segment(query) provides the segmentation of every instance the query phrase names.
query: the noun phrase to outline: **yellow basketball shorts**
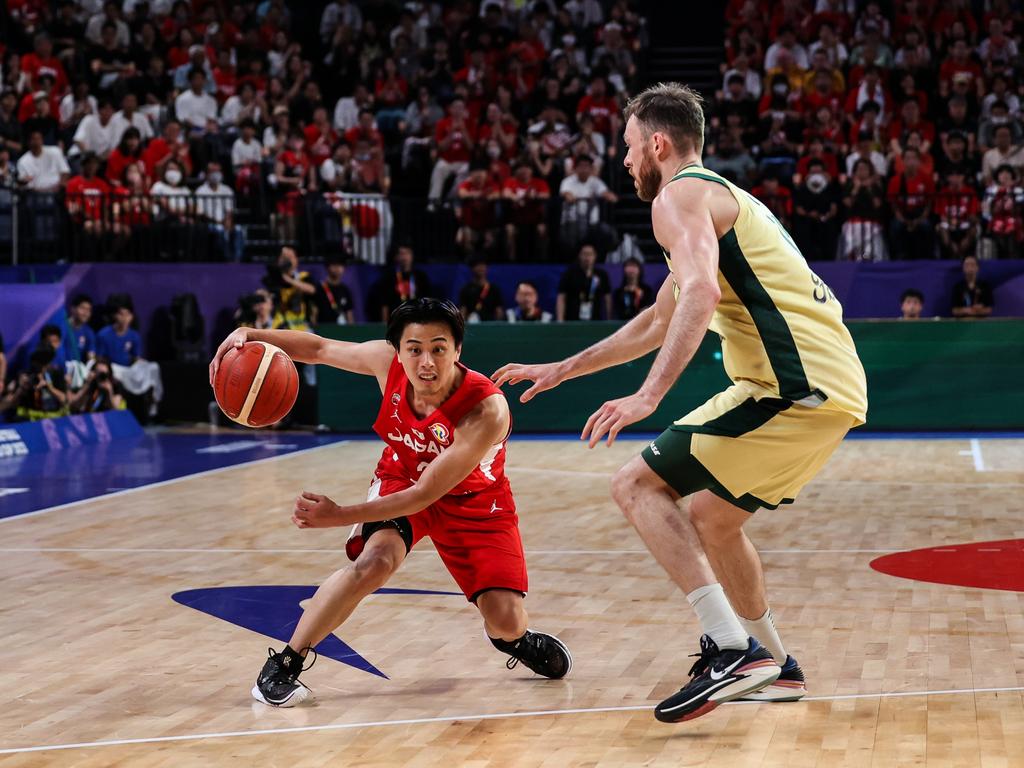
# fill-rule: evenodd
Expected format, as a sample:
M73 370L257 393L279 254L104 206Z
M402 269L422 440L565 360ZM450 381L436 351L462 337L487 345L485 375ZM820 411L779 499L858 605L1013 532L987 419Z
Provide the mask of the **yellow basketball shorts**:
M820 470L847 433L859 420L850 414L824 405L816 408L805 407L775 396L753 382L739 381L677 421L644 449L642 456L653 471L683 497L704 489L751 513L763 506L774 510L779 504L792 503L802 489Z

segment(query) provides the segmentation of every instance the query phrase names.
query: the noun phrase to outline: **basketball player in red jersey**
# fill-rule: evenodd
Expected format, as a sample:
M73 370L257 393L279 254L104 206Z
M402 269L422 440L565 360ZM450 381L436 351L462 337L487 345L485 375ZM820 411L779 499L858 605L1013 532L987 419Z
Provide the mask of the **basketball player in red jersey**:
M323 495L304 492L296 499L292 520L300 529L357 525L345 548L355 564L335 572L319 588L305 610L286 648L268 658L251 693L258 700L274 706L292 707L309 697L311 691L298 680L306 653L344 622L361 600L388 582L417 541L428 535L453 578L482 615L487 636L498 650L511 656L509 667L520 661L536 673L556 680L571 671L572 656L557 637L528 629L524 600L527 589L527 574L512 491L504 473L505 443L512 427L506 397L484 376L459 363L464 331L463 315L451 302L425 298L406 301L391 314L385 341L354 343L326 339L305 332L237 329L221 344L210 367L211 383L223 354L247 341L263 341L276 345L297 362L321 364L376 377L384 397L373 429L385 443L366 502L343 507Z

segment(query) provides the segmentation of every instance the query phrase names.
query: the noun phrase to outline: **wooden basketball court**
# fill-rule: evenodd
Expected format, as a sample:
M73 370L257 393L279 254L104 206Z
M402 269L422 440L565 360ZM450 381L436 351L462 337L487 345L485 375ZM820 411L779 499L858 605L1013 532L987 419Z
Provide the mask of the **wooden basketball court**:
M558 634L572 649L576 665L566 681L544 681L520 667L510 672L485 639L479 617L460 595L382 594L369 598L337 636L387 678L324 657L303 677L316 694L315 705L278 711L251 701L249 691L273 639L172 600L181 591L257 585L314 585L343 563L343 530L299 531L288 522L291 500L303 488L354 501L362 496L380 448L374 441L337 444L1 521L4 587L0 596L0 666L8 701L0 713L0 765L7 766L460 766L896 766L1024 766L1024 603L1022 592L905 580L873 570L868 563L890 552L935 547L958 558L957 544L1001 541L979 550L1024 569L1019 539L1024 539L1024 439L848 440L795 506L757 514L748 531L763 554L772 604L784 641L808 674L809 699L793 704L729 704L693 722L670 726L655 721L650 709L684 681L700 633L685 600L657 567L609 499L607 476L643 445L631 440L591 451L571 440L513 440L508 457L529 561L531 626ZM456 588L426 541L408 559L390 587L451 592Z

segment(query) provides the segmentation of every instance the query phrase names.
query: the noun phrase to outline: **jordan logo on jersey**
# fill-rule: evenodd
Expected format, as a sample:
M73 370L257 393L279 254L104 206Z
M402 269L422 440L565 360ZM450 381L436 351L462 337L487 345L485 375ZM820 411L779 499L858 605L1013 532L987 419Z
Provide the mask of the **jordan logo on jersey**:
M449 441L449 431L445 425L438 423L433 423L429 428L431 432L438 441L444 445L447 445Z

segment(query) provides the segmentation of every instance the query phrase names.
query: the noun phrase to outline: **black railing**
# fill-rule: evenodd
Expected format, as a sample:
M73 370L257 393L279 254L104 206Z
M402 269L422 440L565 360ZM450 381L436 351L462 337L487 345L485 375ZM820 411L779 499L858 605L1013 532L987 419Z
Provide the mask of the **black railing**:
M496 260L564 260L586 240L605 250L613 249L619 238L612 226L612 204L602 200L579 200L569 203L555 197L524 202L511 200L449 199L431 203L421 198L389 198L381 195L322 192L282 194L270 199L255 195L240 195L236 198L194 194L164 195L121 193L77 193L0 189L0 263L38 263L68 261L207 261L262 260L272 257L283 244L297 246L303 259L320 260L335 254L374 264L384 264L394 243L410 242L425 259L448 262L482 254Z

